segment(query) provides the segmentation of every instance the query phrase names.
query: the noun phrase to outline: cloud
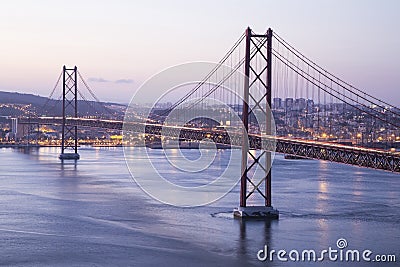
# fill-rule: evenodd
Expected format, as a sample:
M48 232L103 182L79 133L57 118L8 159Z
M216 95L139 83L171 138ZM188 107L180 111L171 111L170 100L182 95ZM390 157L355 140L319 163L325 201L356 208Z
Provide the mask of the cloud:
M134 80L130 79L119 79L113 82L117 83L121 83L130 84L134 82Z
M130 84L134 83L134 80L132 79L119 79L114 81L105 79L100 77L91 77L87 80L90 82L99 83L108 83L125 84Z
M101 78L91 77L87 80L90 82L105 83L109 82L111 81Z

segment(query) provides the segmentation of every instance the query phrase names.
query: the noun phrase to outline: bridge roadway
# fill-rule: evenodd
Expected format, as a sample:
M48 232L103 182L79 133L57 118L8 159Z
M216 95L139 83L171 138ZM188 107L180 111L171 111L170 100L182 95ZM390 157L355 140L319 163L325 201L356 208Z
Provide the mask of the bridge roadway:
M348 146L335 143L330 143L311 140L297 139L282 137L260 136L261 135L249 134L249 147L252 149L271 151L302 157L329 161L394 172L400 172L400 153L395 153L376 149ZM197 140L210 139L217 143L241 147L242 145L242 133L233 133L222 130L208 130L197 128L180 127L155 124L147 124L143 122L133 122L125 123L122 121L98 119L76 118L66 118L66 123L72 126L89 127L111 129L119 130L123 129L133 133L145 133L151 135L160 136L177 137L187 140ZM22 118L18 119L18 123L23 124L35 124L62 125L63 117L39 117L37 118Z

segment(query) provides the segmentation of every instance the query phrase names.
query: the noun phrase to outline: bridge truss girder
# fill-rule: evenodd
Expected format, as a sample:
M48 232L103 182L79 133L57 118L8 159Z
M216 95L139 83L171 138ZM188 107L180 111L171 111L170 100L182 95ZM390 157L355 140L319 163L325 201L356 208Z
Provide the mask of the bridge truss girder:
M273 152L281 153L313 159L323 160L357 166L383 170L400 173L400 154L381 150L339 145L341 144L315 142L311 143L306 140L275 137L263 137L249 134L249 150L256 150L264 149ZM149 135L172 137L178 136L183 139L191 141L199 140L210 139L219 144L229 145L232 147L241 147L243 135L240 133L234 134L221 131L205 131L201 129L179 128L171 126L141 123L129 123L124 126L124 122L120 121L90 119L70 118L66 118L66 125L73 126L121 130L125 127L126 130L132 133L145 133ZM64 122L62 118L38 118L32 119L24 118L20 118L18 123L23 124L37 123L36 124L60 125Z
M395 154L388 152L383 152L379 151L375 152L368 151L364 149L357 149L357 146L353 149L336 147L329 145L309 145L302 143L298 143L281 140L277 142L276 151L282 153L313 159L325 160L329 161L359 166L362 167L385 170L395 172L400 172L400 156L396 156Z

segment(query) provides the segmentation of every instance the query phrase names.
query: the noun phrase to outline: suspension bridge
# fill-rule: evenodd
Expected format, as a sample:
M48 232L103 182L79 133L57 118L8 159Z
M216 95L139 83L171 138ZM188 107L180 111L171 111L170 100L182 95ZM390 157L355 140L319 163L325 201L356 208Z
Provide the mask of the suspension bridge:
M278 212L272 208L271 191L271 161L272 153L276 152L303 158L323 160L400 173L400 153L375 146L380 143L395 144L400 138L400 109L354 86L328 71L307 57L279 35L270 29L266 33L256 34L249 27L240 37L214 68L212 68L202 81L189 88L183 88L177 101L171 102L166 108L157 108L156 102L147 114L139 114L130 106L125 114L135 114L125 120L114 118L111 113L108 117L87 118L80 116L78 106L79 96L92 107L98 99L75 67L71 69L64 67L54 88L62 81L62 95L58 100L62 105L62 115L58 117L50 116L42 116L27 118L18 118L19 124L35 124L60 125L62 130L61 159L78 159L78 129L82 127L122 130L132 133L141 133L161 139L165 137L176 138L180 140L210 140L218 144L241 148L242 156L240 179L240 206L235 212L235 216L265 216L278 217ZM79 79L95 101L91 102L86 99L78 88ZM261 198L262 206L247 206L248 199L255 195ZM213 128L203 119L211 116L219 125ZM104 115L108 111L104 110L97 112ZM161 101L170 101L166 95ZM51 97L56 89L52 89Z

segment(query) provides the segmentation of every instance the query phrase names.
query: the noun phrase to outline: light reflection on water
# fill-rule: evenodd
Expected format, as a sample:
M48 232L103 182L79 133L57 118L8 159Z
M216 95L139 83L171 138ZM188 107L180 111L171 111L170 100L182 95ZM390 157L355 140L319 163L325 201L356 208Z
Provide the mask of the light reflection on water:
M162 204L150 198L137 187L128 173L121 148L84 148L80 149L81 161L61 163L57 158L59 152L56 147L28 150L0 149L0 176L0 240L3 255L7 255L8 263L1 259L0 263L8 265L35 262L40 265L89 265L93 263L101 265L130 265L137 263L142 266L158 264L181 266L199 266L222 262L232 266L245 266L258 265L255 254L266 244L275 249L323 249L333 245L340 236L346 238L351 248L365 248L386 253L397 252L400 238L400 182L398 174L378 171L314 160L284 160L281 155L277 155L273 166L273 205L280 210L281 216L278 221L247 221L233 220L231 210L238 205L239 191L238 185L222 199L206 207L194 208L178 208ZM227 157L231 155L222 151L215 159L215 176L227 163ZM304 264L273 262L270 266L309 266ZM192 177L179 176L187 184L199 182ZM144 148L133 148L134 155L140 158ZM150 156L157 157L160 151L148 150ZM232 150L233 156L238 158L241 150ZM240 162L233 163L240 174ZM159 162L158 169L169 169ZM338 266L333 263L323 262L328 266ZM137 165L138 171L147 172ZM191 154L190 149L182 153ZM380 266L372 263L367 266Z

